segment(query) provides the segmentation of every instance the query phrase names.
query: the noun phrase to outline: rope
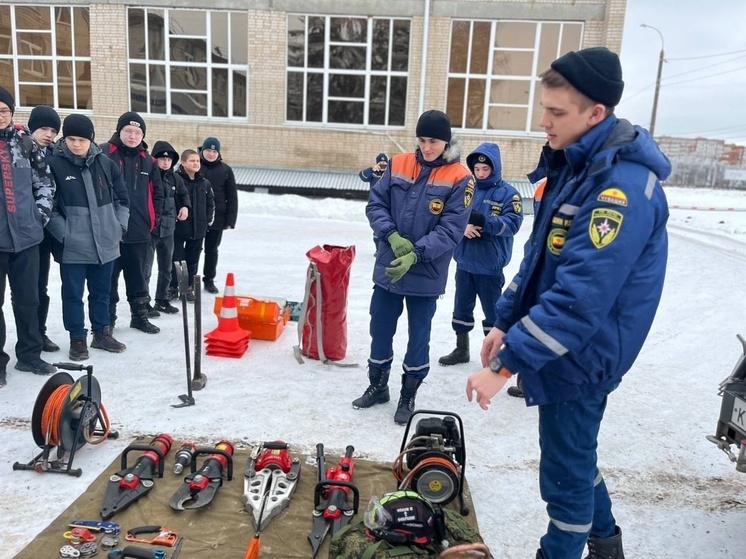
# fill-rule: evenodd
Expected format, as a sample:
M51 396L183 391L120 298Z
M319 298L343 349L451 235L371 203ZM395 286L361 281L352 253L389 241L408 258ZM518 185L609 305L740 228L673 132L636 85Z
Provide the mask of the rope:
M62 412L67 398L71 390L74 385L63 385L56 388L52 393L46 403L42 412L41 425L42 431L50 445L59 446L61 441L60 430ZM83 435L84 439L88 444L97 445L106 440L110 431L110 423L108 415L102 403L99 408L102 420L104 431L100 437L94 439L93 432L96 430L91 428L91 422L86 422L83 428Z

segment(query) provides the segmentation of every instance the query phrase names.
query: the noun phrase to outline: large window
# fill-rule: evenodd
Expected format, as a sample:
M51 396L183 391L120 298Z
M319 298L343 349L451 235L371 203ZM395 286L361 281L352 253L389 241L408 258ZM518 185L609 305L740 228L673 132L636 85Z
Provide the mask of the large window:
M396 126L404 126L409 66L410 21L406 19L296 15L288 15L286 113L287 120L314 123Z
M246 12L129 8L128 13L128 36L131 109L138 112L157 114L215 117L247 117L248 39L248 16Z
M32 107L42 103L62 109L91 109L90 45L89 36L89 10L85 7L66 7L11 5L0 5L0 84L13 93L18 107Z
M539 131L540 106L539 102L540 84L539 75L548 68L553 60L565 53L580 48L583 29L583 23L522 21L486 21L454 20L452 23L447 102L447 112L454 126L463 129L513 131Z

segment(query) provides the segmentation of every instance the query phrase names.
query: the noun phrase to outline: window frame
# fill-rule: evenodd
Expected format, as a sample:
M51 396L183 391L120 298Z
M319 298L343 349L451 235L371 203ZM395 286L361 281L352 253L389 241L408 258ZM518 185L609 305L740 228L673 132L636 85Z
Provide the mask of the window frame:
M358 130L362 128L404 130L406 126L408 98L411 86L411 65L413 17L358 15L360 14L326 14L286 12L285 53L285 91L284 124L289 125L316 128L337 128ZM359 19L367 21L366 43L337 41L331 39L331 19ZM331 68L331 50L334 46L365 47L365 69ZM310 18L325 18L323 66L319 68L308 65L309 51L309 22ZM389 21L387 64L387 70L372 70L373 34L375 21ZM408 62L406 71L392 70L394 33L394 23L398 21L408 22L409 28L409 35L407 57ZM362 98L337 96L330 95L329 88L331 75L364 76L364 89ZM371 100L371 81L373 77L386 77L385 124L373 124L369 123ZM289 35L290 31L289 18L304 17L303 66L289 66ZM320 121L307 121L307 78L311 74L322 75L322 113ZM362 104L363 123L329 122L329 102L358 102ZM288 106L289 78L291 72L303 76L302 100L302 120L288 120ZM391 88L393 78L405 78L407 92L403 101L404 111L402 124L390 124Z
M446 82L446 107L448 107L449 91L452 79L464 79L464 85L461 126L454 126L454 130L458 130L460 134L487 134L518 137L544 137L544 131L533 129L535 111L539 107L537 97L539 91L541 80L538 67L543 29L545 25L560 25L554 59L562 55L562 43L566 25L579 26L579 43L576 48L582 48L583 38L585 30L585 22L581 20L556 20L505 19L451 18L451 24ZM528 23L536 25L533 47L496 47L496 35L499 24L521 24ZM530 74L495 74L493 66L496 52L510 52L533 53ZM494 81L528 81L529 87L527 104L492 102L490 98ZM489 51L487 55L487 69L485 73L470 72L471 67L474 25L478 23L490 23ZM521 130L489 127L490 108L512 108L526 109L525 127ZM484 79L485 85L481 127L467 127L469 83L471 79ZM454 36L453 27L458 22L469 23L469 36L465 40L467 47L465 72L451 72Z
M145 68L145 110L137 111L150 117L164 117L187 120L200 119L218 119L222 122L246 122L249 117L250 86L249 81L249 58L248 49L251 42L247 39L246 64L232 63L232 52L233 17L242 16L246 18L246 32L248 37L249 29L249 17L248 10L229 9L203 9L197 8L139 5L127 7L126 24L127 79L129 94L129 106L132 111L132 64ZM171 45L174 38L186 40L205 40L206 49L204 62L176 61L171 60ZM172 33L170 12L199 12L204 14L205 35L197 35L184 32ZM180 114L172 112L172 94L193 94L206 95L206 114ZM226 25L228 52L223 53L227 62L213 62L213 38L212 17L214 13L226 14ZM187 89L171 86L171 78L172 70L178 68L205 70L205 89ZM228 87L226 116L213 114L213 73L216 69L224 71L228 77ZM145 49L142 58L132 58L130 50L130 13L137 10L143 14L144 43ZM149 13L154 13L163 20L163 59L150 58L149 21ZM165 82L163 88L165 107L165 112L151 112L151 67L160 67ZM242 115L236 113L234 93L238 88L242 88L246 100ZM235 73L243 73L246 81L244 86L236 85L234 78Z
M9 4L11 37L10 38L12 54L0 54L0 59L11 61L14 79L13 88L13 95L16 102L16 109L26 110L31 109L36 105L26 105L22 103L21 87L26 86L50 87L52 92L52 106L57 110L81 112L85 114L91 114L93 110L92 91L92 84L90 80L88 86L91 91L89 102L90 108L78 107L79 80L76 75L76 69L79 63L88 65L89 74L91 74L90 38L90 6L67 5ZM16 11L19 8L49 9L49 30L36 27L32 29L23 28L19 30ZM77 56L76 39L77 41L75 10L85 10L88 14L88 28L89 56ZM57 10L68 10L70 19L69 27L71 35L70 39L71 55L58 55L57 27L59 23ZM71 87L72 91L72 106L60 107L60 83L58 67L62 63L68 63L72 69ZM21 80L20 66L25 60L33 67L38 64L49 64L51 68L51 75L48 79L36 81ZM37 45L20 40L22 33L48 36L50 41L51 54L22 54L21 51L40 49ZM20 50L19 45L23 42L25 46ZM39 75L44 78L42 70Z

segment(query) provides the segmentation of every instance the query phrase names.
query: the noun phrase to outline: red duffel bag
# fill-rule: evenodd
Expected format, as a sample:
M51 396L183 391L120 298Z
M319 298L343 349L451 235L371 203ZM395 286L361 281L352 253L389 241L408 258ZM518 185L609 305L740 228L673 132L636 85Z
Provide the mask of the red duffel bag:
M295 348L298 360L302 363L302 356L323 361L338 361L345 358L347 346L347 299L351 266L355 256L355 246L347 247L328 245L314 247L306 253L310 261L307 272L305 293L298 325L299 346Z

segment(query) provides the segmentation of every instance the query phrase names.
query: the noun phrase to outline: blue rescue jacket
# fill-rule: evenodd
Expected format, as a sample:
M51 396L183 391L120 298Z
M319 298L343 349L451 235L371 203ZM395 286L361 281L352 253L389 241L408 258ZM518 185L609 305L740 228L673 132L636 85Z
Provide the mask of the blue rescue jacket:
M487 142L477 147L466 159L470 169L478 162L477 158L482 154L494 171L490 176L482 180L476 179L476 189L471 210L480 212L485 218L481 237L470 239L465 237L455 250L453 255L459 269L474 274L501 276L503 268L510 262L513 248L513 238L523 222L522 203L520 195L512 185L501 178L501 161L499 148L495 143Z
M371 188L366 213L375 236L378 240L373 275L374 284L394 293L432 297L444 294L448 268L455 247L462 240L474 194L474 179L466 168L458 162L458 139L435 162L425 162L419 151L393 156L383 177ZM386 239L395 231L413 243L418 260L398 283L392 283L384 271L396 257Z
M633 364L650 329L661 296L666 268L668 205L660 182L670 174L671 165L647 131L612 115L588 131L579 141L558 152L545 146L539 166L528 178L535 183L545 179L537 191L538 211L519 271L498 302L496 327L507 333L499 357L509 371L520 373L528 406L580 399L586 394L613 391Z

